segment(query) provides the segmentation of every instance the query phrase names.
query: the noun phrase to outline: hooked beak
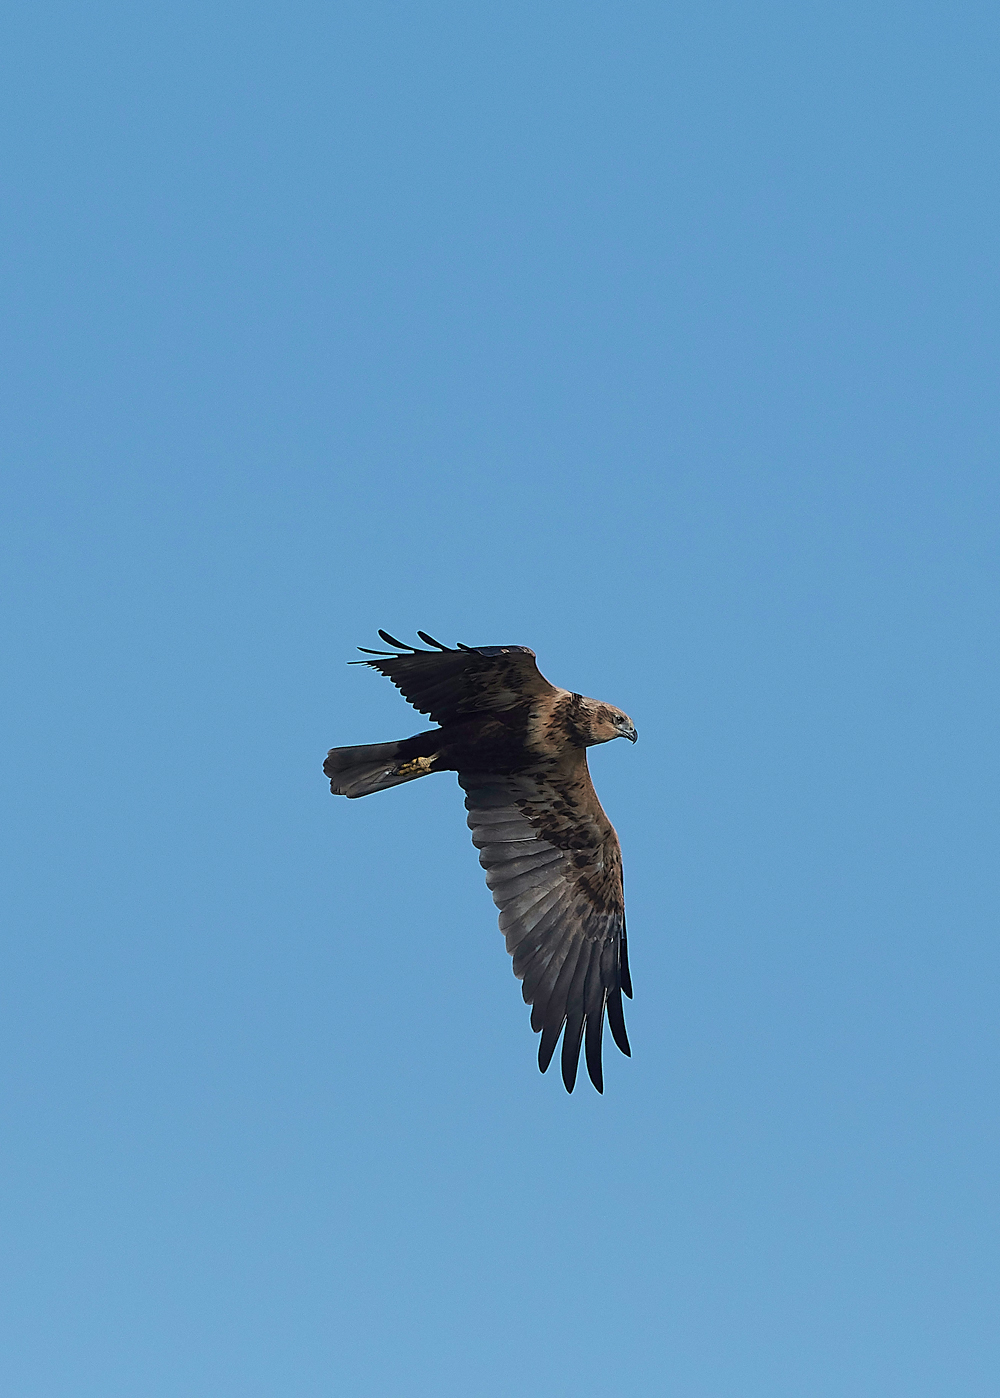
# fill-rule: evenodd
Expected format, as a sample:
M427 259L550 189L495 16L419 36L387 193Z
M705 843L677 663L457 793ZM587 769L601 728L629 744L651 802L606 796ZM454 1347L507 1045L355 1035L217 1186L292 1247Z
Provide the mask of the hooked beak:
M621 735L628 738L631 743L636 743L638 735L634 726Z

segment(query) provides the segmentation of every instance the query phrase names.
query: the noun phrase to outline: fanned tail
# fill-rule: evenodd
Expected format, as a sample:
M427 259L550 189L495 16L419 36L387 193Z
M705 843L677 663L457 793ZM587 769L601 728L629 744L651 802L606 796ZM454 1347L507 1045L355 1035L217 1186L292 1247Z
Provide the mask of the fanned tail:
M409 756L405 750L413 744L412 738L385 743L331 749L323 765L324 774L330 778L331 792L351 798L356 798L425 776L433 769L433 758L425 756Z

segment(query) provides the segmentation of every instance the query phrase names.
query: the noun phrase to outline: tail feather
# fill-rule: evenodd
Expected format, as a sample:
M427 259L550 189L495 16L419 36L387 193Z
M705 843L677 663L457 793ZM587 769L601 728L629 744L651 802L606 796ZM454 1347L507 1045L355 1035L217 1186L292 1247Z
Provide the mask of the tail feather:
M351 798L356 798L416 779L427 774L432 768L432 759L420 756L406 760L401 752L408 740L399 740L392 742L331 749L323 765L324 774L330 778L331 792Z

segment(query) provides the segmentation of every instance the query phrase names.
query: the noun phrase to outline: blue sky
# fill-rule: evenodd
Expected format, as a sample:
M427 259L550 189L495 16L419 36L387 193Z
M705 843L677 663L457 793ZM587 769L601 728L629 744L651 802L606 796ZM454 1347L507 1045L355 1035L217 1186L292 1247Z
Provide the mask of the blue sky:
M997 457L998 15L987 4L42 4L9 8L3 47L3 627L6 790L2 1047L3 1387L21 1398L376 1398L381 1395L969 1398L997 1393ZM545 1076L450 776L349 803L331 797L319 769L328 746L402 736L424 725L383 679L344 663L382 627L476 644L530 644L548 678L629 711L641 737L592 754L595 783L624 844L633 982L630 1062L605 1045L606 1095Z

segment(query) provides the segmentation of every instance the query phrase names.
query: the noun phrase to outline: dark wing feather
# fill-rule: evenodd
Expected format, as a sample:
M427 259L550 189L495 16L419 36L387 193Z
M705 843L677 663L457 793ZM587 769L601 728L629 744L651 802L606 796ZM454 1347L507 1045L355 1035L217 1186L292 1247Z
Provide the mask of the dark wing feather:
M444 725L462 715L487 710L506 710L526 700L550 696L557 692L537 669L534 652L527 647L515 646L447 649L427 635L417 633L440 650L407 649L402 655L390 655L368 652L379 657L364 662L388 677L419 712L429 715L433 722ZM403 644L380 632L381 637L402 648Z
M532 1005L531 1028L540 1033L539 1066L544 1073L563 1032L562 1073L567 1090L573 1091L581 1046L585 1042L588 1073L598 1091L603 1091L601 1048L604 1012L606 1006L614 1040L625 1055L630 1053L622 1011L622 990L629 994L620 850L617 837L594 792L583 749L573 754L572 765L556 772L534 769L507 776L459 772L459 782L465 790L469 824L500 916L499 920L525 1000Z

